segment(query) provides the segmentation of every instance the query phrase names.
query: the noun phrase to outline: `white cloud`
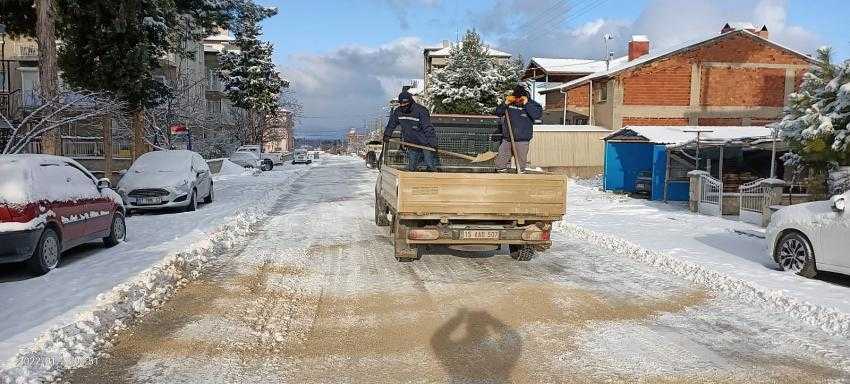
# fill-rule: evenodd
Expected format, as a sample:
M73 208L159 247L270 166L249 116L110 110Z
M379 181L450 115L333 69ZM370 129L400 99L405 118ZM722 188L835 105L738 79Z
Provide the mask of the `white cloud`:
M485 10L473 16L473 21L485 34L485 38L495 41L500 49L526 57L535 56L605 58L603 35L607 33L613 34L615 39L610 45L617 55L625 54L627 43L632 35L649 35L653 49L661 49L717 34L724 23L734 21L749 21L755 24L767 24L772 40L805 52L811 52L824 42L817 35L800 26L788 24L787 15L788 4L786 0L748 0L740 1L726 0L708 1L650 0L635 20L629 21L601 18L592 20L577 26L561 26L543 23L536 23L531 33L527 31L517 32L516 26L526 25L552 6L553 1L534 1L523 2L536 6L523 8L498 22L489 21L495 10ZM578 10L563 10L566 16L553 19L571 21L569 14ZM501 0L494 2L497 6L521 0ZM594 11L604 14L604 6Z
M411 79L422 77L422 43L419 39L407 37L377 47L357 46L345 46L323 54L297 55L290 58L291 65L280 69L290 80L293 91L303 106L304 116L321 118L303 118L296 129L297 134L328 136L335 132L340 134L346 132L349 128L362 126L364 119L378 116L382 107L400 92L401 86Z

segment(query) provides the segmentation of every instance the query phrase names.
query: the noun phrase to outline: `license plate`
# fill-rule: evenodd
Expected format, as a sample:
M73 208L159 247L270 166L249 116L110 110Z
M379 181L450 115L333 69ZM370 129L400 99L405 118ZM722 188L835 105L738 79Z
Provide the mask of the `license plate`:
M137 204L144 205L152 205L161 204L163 200L159 197L145 197L143 198L137 198L136 200Z
M460 238L463 239L489 240L497 240L501 237L499 231L483 230L466 230L461 232Z

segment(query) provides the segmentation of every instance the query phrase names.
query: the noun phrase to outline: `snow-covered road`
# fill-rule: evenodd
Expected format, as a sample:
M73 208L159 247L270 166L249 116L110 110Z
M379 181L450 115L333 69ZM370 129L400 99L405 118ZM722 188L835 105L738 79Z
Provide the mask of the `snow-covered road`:
M331 158L309 169L274 205L273 214L255 233L250 244L233 257L223 258L199 279L187 284L166 304L129 331L119 335L108 356L63 377L74 383L456 382L761 382L765 383L840 382L850 381L850 353L847 342L777 311L748 303L708 287L694 284L564 234L554 234L554 249L529 262L516 262L504 253L463 254L438 248L413 264L394 261L387 229L374 226L372 209L374 171L367 170L359 159Z
M88 244L65 253L57 269L44 276L33 277L20 265L0 265L0 362L5 362L18 351L19 347L28 345L39 335L50 328L67 324L74 320L75 316L93 305L98 295L107 291L160 261L168 254L179 251L207 238L211 232L245 209L263 204L264 200L277 198L281 189L306 170L303 166L287 166L256 176L234 173L215 177L215 200L212 204L202 205L197 212L165 212L136 215L127 219L127 242L106 250L100 243Z

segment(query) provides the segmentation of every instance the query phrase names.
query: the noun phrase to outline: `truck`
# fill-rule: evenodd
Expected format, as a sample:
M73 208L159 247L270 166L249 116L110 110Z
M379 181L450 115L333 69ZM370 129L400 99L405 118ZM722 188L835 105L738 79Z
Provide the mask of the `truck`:
M282 164L282 154L275 152L263 152L260 145L243 145L237 148L236 152L250 152L255 154L261 159L268 160L274 165L278 165Z
M406 170L402 146L391 141L384 144L378 164L379 171L375 187L375 223L379 226L390 226L396 261L417 261L431 246L440 245L463 251L493 251L506 244L513 259L520 261L531 260L536 254L550 248L552 224L562 219L566 210L567 180L565 176L541 172L527 173L497 173L493 160L481 163L471 163L466 160L453 158L440 154L438 172L414 172ZM497 132L501 122L497 116L433 115L431 120L437 134L439 148L473 156L482 152L495 149L502 137Z
M366 146L366 156L365 154L366 166L369 168L377 168L378 164L377 164L382 150L383 142L374 140L367 142Z
M307 150L305 149L296 149L293 154L292 164L311 164L312 160Z

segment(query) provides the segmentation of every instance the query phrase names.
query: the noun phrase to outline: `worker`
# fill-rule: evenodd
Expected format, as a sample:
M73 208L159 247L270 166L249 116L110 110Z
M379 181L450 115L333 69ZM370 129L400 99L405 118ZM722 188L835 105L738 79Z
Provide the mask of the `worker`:
M415 102L411 94L405 90L398 95L399 106L393 110L384 131L383 139L386 143L392 136L393 131L401 125L401 139L405 142L434 148L434 151L411 147L406 148L407 164L407 171L417 171L422 161L429 172L437 171L438 159L436 155L437 139L434 128L430 121L429 111L423 106Z
M520 172L525 170L527 163L527 155L533 134L533 125L541 119L543 113L542 106L535 101L530 99L527 91L523 85L517 85L509 96L496 108L495 115L500 116L508 115L503 120L500 132L502 137L496 162L497 171L502 172L508 171L512 155L511 135L506 119L510 119L510 127L513 131L513 139L516 150L516 163Z

